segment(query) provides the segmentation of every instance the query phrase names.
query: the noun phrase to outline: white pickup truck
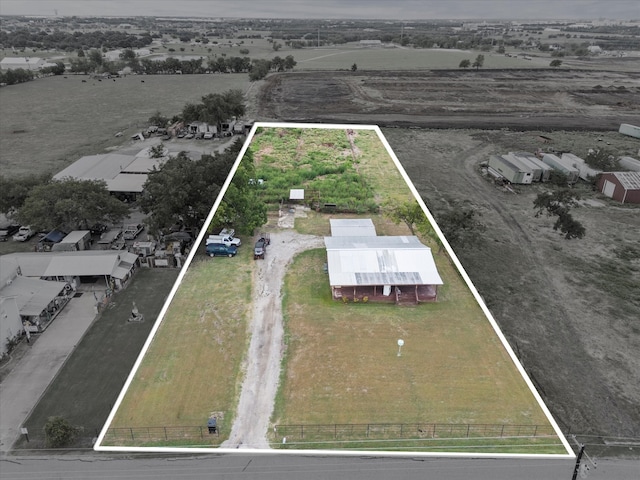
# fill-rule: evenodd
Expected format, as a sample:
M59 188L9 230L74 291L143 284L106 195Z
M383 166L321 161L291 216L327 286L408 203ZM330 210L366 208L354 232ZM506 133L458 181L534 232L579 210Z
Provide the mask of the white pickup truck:
M241 240L232 236L228 235L210 235L206 240L206 245L213 244L211 243L223 244L227 246L231 246L232 245L237 247L241 245Z

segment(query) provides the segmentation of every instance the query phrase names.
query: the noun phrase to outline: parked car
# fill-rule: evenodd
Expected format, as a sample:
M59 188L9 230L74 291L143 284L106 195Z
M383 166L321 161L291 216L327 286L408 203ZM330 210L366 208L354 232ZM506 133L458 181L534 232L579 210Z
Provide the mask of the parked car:
M203 139L213 139L214 137L214 133L209 131L207 132L205 132L203 136Z
M194 134L193 133L190 133L186 134L184 138L187 139L192 139L194 138Z
M106 225L101 223L96 223L90 227L90 231L92 235L100 235L108 230L110 228Z
M13 234L13 240L16 241L21 241L23 242L28 240L33 237L36 233L36 232L32 230L30 226L22 226L14 236Z
M182 130L177 133L177 138L184 138L186 136L186 132Z
M0 230L0 242L2 242L6 241L11 237L17 233L19 231L20 227L19 225L10 225L6 227L1 229Z
M123 230L123 236L125 240L132 240L134 239L143 231L144 227L142 224L134 224L130 225L127 225Z
M228 245L217 243L211 243L206 246L206 252L210 257L219 256L225 256L232 257L237 254L237 248L232 245L226 246Z

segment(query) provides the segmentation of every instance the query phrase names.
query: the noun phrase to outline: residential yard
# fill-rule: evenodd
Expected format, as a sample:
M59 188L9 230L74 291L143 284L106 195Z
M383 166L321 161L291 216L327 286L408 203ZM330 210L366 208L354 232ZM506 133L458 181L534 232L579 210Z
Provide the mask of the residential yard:
M439 302L409 308L375 304L344 304L332 300L327 278L321 267L326 260L324 249L304 252L296 258L286 278L285 314L287 347L284 371L273 424L306 424L338 424L397 423L410 424L440 423L467 424L548 425L548 421L468 289L444 253L434 256L445 285L439 289ZM405 342L399 357L397 339ZM556 438L557 454L564 450Z
M42 430L49 416L63 416L73 425L82 427L81 442L84 446L90 446L92 437L96 437L112 408L119 392L138 355L165 300L177 277L178 271L174 269L141 269L127 288L115 296L104 312L99 315L82 339L46 391L24 424L30 432L30 444L23 441L18 444L21 448L33 448L38 445L42 446L44 441ZM142 322L128 322L133 301L146 319Z
M253 260L251 246L242 246L235 258L220 257L210 258L200 254L195 257L176 294L110 426L114 428L123 427L163 427L205 425L212 411L218 414L221 437L210 437L213 444L219 444L229 435L230 421L234 416L240 379L240 369L247 343L247 317L250 311L251 280Z

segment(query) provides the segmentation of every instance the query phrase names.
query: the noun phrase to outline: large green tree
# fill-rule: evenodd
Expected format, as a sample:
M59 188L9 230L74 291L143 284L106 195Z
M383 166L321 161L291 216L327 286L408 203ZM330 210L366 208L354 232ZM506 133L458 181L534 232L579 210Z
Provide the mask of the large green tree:
M54 228L71 229L87 229L96 223L118 223L129 214L129 207L108 193L105 181L90 180L79 180L68 178L59 181L53 180L45 184L38 185L31 189L23 204L17 214L18 220L25 225L30 225L37 230L49 230Z
M413 235L419 234L424 237L433 240L438 246L440 252L443 247L442 242L426 215L417 201L413 200L404 202L392 201L387 202L383 207L383 211L385 215L397 224L401 222L405 223Z
M259 197L259 191L260 187L256 181L255 167L251 151L247 151L241 161L216 213L211 227L232 226L241 234L252 234L255 229L267 222L266 205Z
M184 108L182 113L184 122L201 121L220 127L221 123L231 119L233 117L241 117L245 112L244 96L241 90L234 89L221 93L214 93L203 96L201 104L187 104Z
M0 211L10 217L16 214L20 209L34 187L48 183L50 179L50 175L31 175L22 177L10 178L0 175Z
M479 213L476 210L469 206L454 205L444 212L436 215L437 223L444 235L450 245L455 248L464 248L472 245L478 242L482 238L481 234L486 230L486 226L478 220Z
M220 154L212 155L204 155L198 160L192 160L183 152L170 159L159 168L151 172L145 185L144 192L139 202L142 211L149 215L148 222L150 230L157 233L166 232L171 225L180 222L188 228L202 228L205 219L209 213L227 177L241 147L241 142L236 142L231 148Z

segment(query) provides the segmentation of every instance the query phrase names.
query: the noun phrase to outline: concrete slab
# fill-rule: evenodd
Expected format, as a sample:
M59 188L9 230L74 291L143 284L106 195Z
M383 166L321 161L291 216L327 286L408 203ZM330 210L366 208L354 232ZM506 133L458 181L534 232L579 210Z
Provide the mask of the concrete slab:
M69 302L47 329L31 345L29 349L0 384L0 452L6 453L20 435L20 429L23 423L57 373L94 320L95 316L95 296L86 291L81 297L73 298Z

